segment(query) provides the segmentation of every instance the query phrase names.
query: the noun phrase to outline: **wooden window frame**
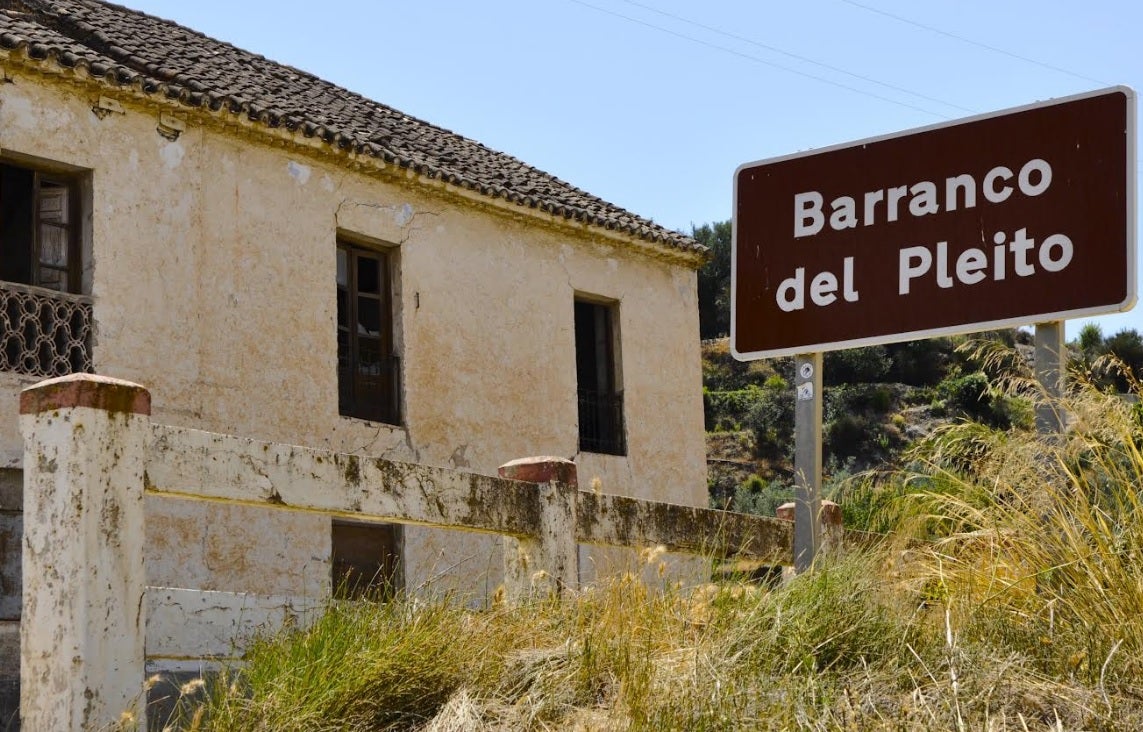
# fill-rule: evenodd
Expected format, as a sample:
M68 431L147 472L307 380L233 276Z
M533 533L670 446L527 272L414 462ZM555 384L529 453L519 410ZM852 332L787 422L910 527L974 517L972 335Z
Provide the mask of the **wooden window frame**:
M394 425L401 425L401 370L396 348L393 312L393 289L395 254L393 250L366 247L340 236L337 241L339 268L343 256L345 263L345 282L341 282L340 271L337 285L339 302L337 315L338 345L339 415ZM376 336L362 334L359 329L362 301L376 303L376 321L379 326ZM361 373L365 340L374 341L379 355L374 358L378 371L372 381ZM361 289L361 264L363 260L375 262L377 280L375 292ZM344 290L344 306L341 298Z
M0 167L20 170L31 174L31 211L27 212L31 227L31 237L27 277L12 278L5 281L73 294L82 294L83 264L82 238L83 226L82 187L79 175L46 170L33 165L20 164L7 160L0 160ZM66 230L67 262L65 267L54 266L44 262L42 231L44 225ZM63 223L43 220L42 197L45 182L65 188L67 197L67 221ZM46 269L64 272L65 289L44 285L41 272ZM0 256L6 256L7 247L0 251ZM0 189L0 196L5 194Z

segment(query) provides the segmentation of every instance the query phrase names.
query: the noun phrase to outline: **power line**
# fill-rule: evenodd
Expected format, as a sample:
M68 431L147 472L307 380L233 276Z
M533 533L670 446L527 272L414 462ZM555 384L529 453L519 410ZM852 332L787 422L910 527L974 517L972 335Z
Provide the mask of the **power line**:
M1050 70L1104 86L1108 86L1107 82L1081 74L1028 57L977 41L931 26L852 0L840 0L840 1L869 12L884 16L912 26L1002 55Z
M719 35L764 49L841 74L929 101L938 103L971 114L979 111L966 107L870 77L860 74L776 47L765 43L687 18L632 0L621 0L628 4Z
M580 0L567 0L595 11L609 15L700 45L790 73L906 108L943 119L951 119L950 116L906 102L894 99L820 76L786 66L724 46L669 29L661 26Z

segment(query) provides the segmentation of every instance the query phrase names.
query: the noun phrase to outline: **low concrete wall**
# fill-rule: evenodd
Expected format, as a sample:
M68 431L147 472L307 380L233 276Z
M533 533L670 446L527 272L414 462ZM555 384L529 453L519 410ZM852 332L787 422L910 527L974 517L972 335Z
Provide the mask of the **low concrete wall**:
M326 598L305 598L259 595L175 588L148 587L146 597L147 624L146 629L147 663L186 661L198 664L202 660L231 660L241 658L245 646L256 636L269 634L287 627L302 627L309 623L326 604ZM168 667L177 668L180 664L168 663Z
M461 471L313 449L164 425L152 425L152 437L146 457L148 494L224 501L394 522L436 526L523 538L541 537L543 505L557 497L541 498L536 483L478 475ZM671 550L721 556L743 555L790 563L792 532L789 521L575 490L559 494L575 503L575 521L567 526L579 543L629 547L662 545ZM557 458L530 458L534 461L566 463L574 475L575 465Z
M457 529L503 536L506 586L509 598L574 589L579 583L579 543L635 548L656 546L713 557L747 556L784 564L791 562L792 522L579 491L574 463L557 458L530 458L505 465L497 477L151 424L149 393L139 385L83 374L45 381L23 391L20 420L25 439L24 474L25 530L21 706L24 725L33 729L89 729L119 724L122 711L134 706L139 727L146 726L143 685L146 646L153 667L193 672L202 659L236 658L250 637L295 622L307 622L326 599L145 587L144 493L292 511Z

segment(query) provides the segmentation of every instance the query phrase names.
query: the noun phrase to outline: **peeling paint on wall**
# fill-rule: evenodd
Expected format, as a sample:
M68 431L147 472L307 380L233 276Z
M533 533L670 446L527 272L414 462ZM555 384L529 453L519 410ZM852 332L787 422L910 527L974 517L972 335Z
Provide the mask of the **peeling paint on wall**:
M160 148L160 156L165 167L169 170L173 170L177 168L181 165L186 152L183 146L177 142L168 142Z
M32 103L28 98L20 95L7 95L3 101L2 110L3 114L0 118L5 125L32 125L37 124Z
M311 175L312 169L308 166L292 160L287 163L287 170L289 175L300 185L306 185Z
M399 227L404 227L414 218L414 209L409 203L405 203L394 212L394 223Z
M449 462L453 468L465 468L470 466L470 462L466 455L469 445L467 444L463 444L456 448L451 455Z

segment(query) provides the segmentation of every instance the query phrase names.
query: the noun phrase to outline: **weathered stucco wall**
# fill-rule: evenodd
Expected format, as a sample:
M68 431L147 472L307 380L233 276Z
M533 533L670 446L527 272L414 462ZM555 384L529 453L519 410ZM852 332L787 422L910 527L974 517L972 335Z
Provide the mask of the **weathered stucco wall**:
M9 69L7 83L0 86L0 155L24 155L90 171L91 278L97 333L94 355L97 372L145 384L153 393L154 421L485 473L514 458L542 453L576 458L583 486L598 478L603 492L705 506L706 495L695 274L688 266L630 252L608 240L493 211L485 206L403 180L351 171L328 158L275 147L191 122L174 142L157 133L159 113L123 98L124 113L93 114L96 95L79 87ZM155 584L209 589L298 595L325 591L328 582L329 522L326 518L243 507L227 508L152 497L148 499L148 582ZM399 250L395 313L402 364L404 427L391 427L337 416L335 242L338 231ZM578 454L573 298L581 292L618 301L628 456ZM468 589L481 591L499 582L499 541L412 528L406 531L406 578L410 587L459 564ZM20 453L12 384L0 381L0 457ZM282 563L272 572L254 568L263 558Z

